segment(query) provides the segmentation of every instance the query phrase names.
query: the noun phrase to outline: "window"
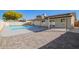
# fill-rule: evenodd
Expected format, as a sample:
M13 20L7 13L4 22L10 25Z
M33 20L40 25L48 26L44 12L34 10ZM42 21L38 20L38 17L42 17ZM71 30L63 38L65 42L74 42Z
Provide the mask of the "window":
M50 20L50 22L56 22L54 20Z
M61 22L65 22L65 19L61 19Z
M45 20L42 20L42 22L45 22Z

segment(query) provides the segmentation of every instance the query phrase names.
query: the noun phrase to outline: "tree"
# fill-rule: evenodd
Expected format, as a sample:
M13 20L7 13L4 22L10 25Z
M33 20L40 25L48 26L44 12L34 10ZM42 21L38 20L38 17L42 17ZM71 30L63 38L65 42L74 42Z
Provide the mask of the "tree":
M5 21L12 20L19 20L17 19L22 18L23 15L20 13L13 11L8 11L3 14L3 18Z

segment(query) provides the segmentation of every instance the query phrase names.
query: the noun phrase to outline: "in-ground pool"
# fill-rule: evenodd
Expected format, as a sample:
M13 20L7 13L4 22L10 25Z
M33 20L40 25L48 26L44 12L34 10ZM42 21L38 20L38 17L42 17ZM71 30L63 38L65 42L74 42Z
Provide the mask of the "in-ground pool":
M26 30L29 30L35 32L37 32L45 30L46 28L39 26L20 26L13 25L5 27L5 29L13 31L20 30L24 30L22 29Z
M4 27L10 30L15 30L26 29L31 29L35 27L33 26L20 26L12 25L10 26Z
M10 36L22 34L28 33L39 32L45 30L45 28L40 26L19 26L14 25L10 26L6 26L0 34L2 36Z

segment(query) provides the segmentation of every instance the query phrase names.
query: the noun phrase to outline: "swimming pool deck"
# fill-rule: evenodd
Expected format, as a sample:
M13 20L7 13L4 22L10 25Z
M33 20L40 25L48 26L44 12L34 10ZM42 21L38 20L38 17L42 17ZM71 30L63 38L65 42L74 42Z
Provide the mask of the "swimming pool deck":
M12 31L13 30L10 30L4 29L4 30L0 32L0 36L5 37L7 37L19 35L28 33L32 32L31 33L33 32L25 29Z
M18 25L17 27L15 26L11 28L7 27L9 28L5 27L0 33L0 36L5 37L14 36L22 34L30 33L31 31L31 33L34 32L38 32L46 30L48 28L36 26L30 26L32 27L28 26L24 27L26 26L21 27L23 26L19 27Z
M66 32L62 31L54 31L51 29L48 30L40 32L34 32L26 33L14 36L6 37L0 37L0 48L5 49L21 49L19 48L23 49L25 48L28 49L35 49L40 48L40 47L45 45L53 40L54 40Z

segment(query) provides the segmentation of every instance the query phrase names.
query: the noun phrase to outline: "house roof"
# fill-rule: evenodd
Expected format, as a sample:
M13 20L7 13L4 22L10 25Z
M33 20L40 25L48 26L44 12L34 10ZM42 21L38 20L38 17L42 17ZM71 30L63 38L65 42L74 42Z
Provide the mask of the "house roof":
M30 20L33 21L41 21L46 19L32 19L34 20Z
M75 16L75 13L65 13L67 14L62 14L49 16L45 16L44 19L33 19L33 21L36 20L41 21L39 20L44 20L49 18L50 19L60 18L69 17Z
M47 19L48 18L52 19L57 18L69 17L73 17L71 16L75 13L65 13L67 14L62 14L49 16L45 17Z

